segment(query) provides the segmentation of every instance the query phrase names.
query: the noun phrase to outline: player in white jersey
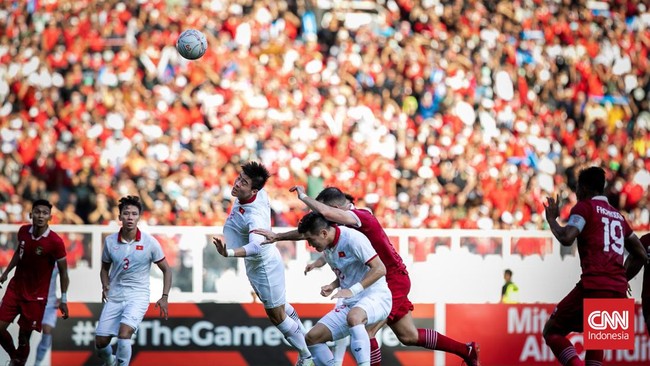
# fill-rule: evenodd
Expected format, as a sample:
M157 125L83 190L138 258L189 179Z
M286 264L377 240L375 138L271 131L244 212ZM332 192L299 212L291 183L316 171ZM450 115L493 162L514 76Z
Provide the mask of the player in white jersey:
M95 344L98 355L105 365L113 365L117 356L119 366L128 366L132 354L131 339L141 322L149 305L150 291L150 271L151 263L155 263L163 273L163 292L161 297L156 303L156 308L160 308L160 315L166 319L168 315L168 297L172 281L172 273L159 242L152 236L139 230L137 225L144 207L137 196L126 196L119 201L119 218L122 223L122 227L119 232L106 237L102 254L102 264L100 275L102 286L102 300L104 304L96 330ZM113 355L110 343L113 336L118 336L116 355Z
M244 257L247 276L258 297L263 304L269 320L279 329L290 344L299 351L300 355L297 365L313 365L313 360L305 341L305 330L294 308L285 300L285 281L284 264L280 254L275 245L261 245L265 238L250 231L256 228L271 229L271 210L268 196L263 188L270 175L268 171L263 165L256 162L248 162L241 167L242 171L234 183L231 194L237 199L233 206L224 226L224 236L225 242L215 237L213 241L219 253L225 257Z
M380 322L387 318L392 306L392 295L385 278L386 268L366 236L356 230L330 223L320 213L312 212L301 218L298 230L313 248L323 253L326 261L338 278L332 283L321 287L321 296L329 296L335 289L340 288L331 298L342 298L341 304L324 316L307 334L307 343L310 348L314 345L340 339L350 335L350 347L358 365L370 365L370 340L365 325ZM335 361L331 353L321 353L317 350L311 351L318 364L333 365Z
M52 343L52 332L56 326L59 299L57 297L57 286L58 268L56 265L53 270L50 285L46 307L41 324L42 324L42 336L37 348L35 366L41 365Z

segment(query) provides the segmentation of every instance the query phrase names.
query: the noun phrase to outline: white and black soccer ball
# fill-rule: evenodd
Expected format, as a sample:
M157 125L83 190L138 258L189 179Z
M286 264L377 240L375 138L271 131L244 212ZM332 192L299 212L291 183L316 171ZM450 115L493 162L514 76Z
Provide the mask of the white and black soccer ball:
M205 54L207 47L207 41L205 35L200 31L193 29L188 29L181 33L177 41L176 46L177 50L181 56L189 60L195 60L201 57Z

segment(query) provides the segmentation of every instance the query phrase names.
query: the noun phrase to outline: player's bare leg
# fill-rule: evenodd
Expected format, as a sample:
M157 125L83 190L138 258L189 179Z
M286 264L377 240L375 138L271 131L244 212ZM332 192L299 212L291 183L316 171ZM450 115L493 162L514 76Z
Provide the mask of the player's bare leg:
M9 323L4 321L0 321L0 345L7 353L11 359L15 358L16 354L16 348L13 339L11 335L7 330Z

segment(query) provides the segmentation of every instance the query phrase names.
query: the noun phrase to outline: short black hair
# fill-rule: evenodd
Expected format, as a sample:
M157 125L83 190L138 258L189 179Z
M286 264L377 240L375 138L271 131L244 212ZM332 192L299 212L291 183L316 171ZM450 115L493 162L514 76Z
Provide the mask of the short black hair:
M338 188L334 187L328 187L324 189L317 195L316 200L327 205L333 205L340 206L344 205L346 200L348 199L347 195Z
M35 207L40 206L44 206L51 210L53 206L48 200L44 199L37 199L33 201L32 206L32 211Z
M345 197L349 202L354 204L355 200L355 196L354 198L351 194L345 193Z
M578 182L579 186L584 190L597 195L603 195L605 190L606 178L605 171L600 167L596 166L592 166L584 169L579 173Z
M503 272L505 272L505 274L512 276L513 272L509 269L507 269Z
M298 225L298 231L300 234L304 234L308 232L314 234L323 229L329 228L330 224L325 218L322 214L312 211L304 216L300 221Z
M251 187L258 190L263 188L267 181L270 176L269 171L260 163L251 161L241 165L243 171L251 180Z
M122 213L123 209L127 206L134 206L138 208L139 213L142 213L143 209L143 205L139 197L135 196L127 195L129 196L122 197L119 201L118 207L119 209L120 214Z

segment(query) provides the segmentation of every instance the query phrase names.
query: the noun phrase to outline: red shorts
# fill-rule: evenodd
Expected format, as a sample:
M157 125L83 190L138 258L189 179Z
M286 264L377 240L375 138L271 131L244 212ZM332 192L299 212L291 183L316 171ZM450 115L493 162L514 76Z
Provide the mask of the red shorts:
M19 327L22 329L31 329L40 332L42 327L41 323L47 303L46 299L42 300L27 301L16 295L14 291L7 289L5 294L0 303L0 320L9 323L13 322L16 316L20 315L18 322Z
M559 328L557 331L564 335L574 332L583 332L583 300L590 298L627 298L626 292L619 292L611 290L604 290L584 289L579 282L574 289L560 301L552 313L550 318L555 320L556 324Z
M386 278L388 286L392 293L392 308L386 322L390 325L398 321L415 308L408 298L411 286L411 282L407 270L402 271L399 271L387 273Z

